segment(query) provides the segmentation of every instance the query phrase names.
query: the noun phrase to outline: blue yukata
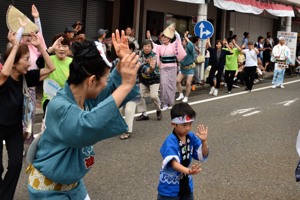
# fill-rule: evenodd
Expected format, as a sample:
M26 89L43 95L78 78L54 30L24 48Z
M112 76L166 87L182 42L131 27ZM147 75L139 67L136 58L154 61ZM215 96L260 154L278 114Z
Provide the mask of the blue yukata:
M179 197L181 171L179 172L173 169L170 162L171 160L176 159L177 162L181 163L185 159L181 155L180 149L179 142L175 134L171 133L166 139L162 146L160 150L163 160L159 178L158 191L159 195L167 197ZM202 150L202 141L192 132L188 132L187 142L190 146L189 153L187 156L189 160L189 165L192 161L192 158L199 161L204 162L206 161L207 157L203 157ZM191 194L193 194L193 185L192 176L188 174L188 182L190 189Z
M35 189L29 182L28 187L31 200L39 199L58 200L70 199L83 200L87 197L87 191L83 182L83 178L93 165L95 163L93 145L99 141L118 135L127 131L127 126L111 94L121 83L121 77L117 71L113 70L110 75L106 88L102 91L96 99L88 99L84 104L85 110L80 109L74 98L74 97L67 82L65 85L49 103L45 117L45 129L38 144L38 146L35 159L33 163L34 170L51 181L56 183L74 186L66 190L54 190L44 189L48 184L35 181L45 185L39 185L40 190ZM134 88L124 101L123 105L132 98L138 95L138 91L136 87ZM35 178L31 175L29 179Z

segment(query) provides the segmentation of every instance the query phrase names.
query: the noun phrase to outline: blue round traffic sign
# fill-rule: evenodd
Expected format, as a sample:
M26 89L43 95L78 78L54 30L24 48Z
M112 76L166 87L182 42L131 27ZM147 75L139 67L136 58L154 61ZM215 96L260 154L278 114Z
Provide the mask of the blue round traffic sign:
M197 23L194 27L194 31L195 35L199 37L199 38L204 40L205 39L210 38L214 33L214 28L212 24L208 21L201 21Z

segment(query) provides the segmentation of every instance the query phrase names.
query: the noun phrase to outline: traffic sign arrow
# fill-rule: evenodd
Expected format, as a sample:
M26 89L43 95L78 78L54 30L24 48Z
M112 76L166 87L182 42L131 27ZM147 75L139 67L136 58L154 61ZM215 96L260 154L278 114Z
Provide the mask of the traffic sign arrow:
M194 30L195 35L196 35L201 39L206 39L212 36L214 31L214 28L212 24L208 21L201 21L199 22L195 25Z

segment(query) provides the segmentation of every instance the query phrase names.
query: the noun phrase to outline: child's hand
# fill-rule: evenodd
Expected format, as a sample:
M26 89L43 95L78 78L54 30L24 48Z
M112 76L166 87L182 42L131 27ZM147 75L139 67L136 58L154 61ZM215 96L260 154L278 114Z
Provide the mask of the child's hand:
M202 124L197 127L198 128L198 132L195 134L202 140L200 141L205 142L207 140L208 128L209 127L204 127L204 125Z
M189 169L189 175L195 175L201 172L202 171L201 166L201 164L199 163L195 163L197 164L193 164L191 167L191 169Z

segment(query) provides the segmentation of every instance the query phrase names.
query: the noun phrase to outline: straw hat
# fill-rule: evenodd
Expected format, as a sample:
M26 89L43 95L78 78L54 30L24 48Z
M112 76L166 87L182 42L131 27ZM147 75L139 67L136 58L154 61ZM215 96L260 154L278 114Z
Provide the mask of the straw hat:
M21 25L20 24L18 18L21 18L21 20L28 19L28 23L25 27L25 29L23 33L23 35L28 35L32 32L38 32L38 26L33 23L29 18L16 8L12 5L11 4L8 8L6 15L6 20L7 26L10 31L17 32Z
M170 39L174 38L175 33L174 29L175 31L175 23L173 23L167 27L163 32L163 35L169 38Z

